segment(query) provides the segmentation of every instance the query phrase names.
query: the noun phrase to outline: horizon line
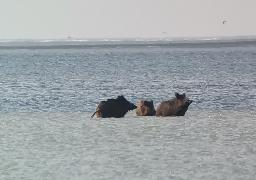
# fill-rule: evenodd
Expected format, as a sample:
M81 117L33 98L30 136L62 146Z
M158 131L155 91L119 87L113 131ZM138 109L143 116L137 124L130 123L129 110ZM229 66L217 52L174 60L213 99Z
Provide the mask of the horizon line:
M66 40L71 39L69 40L84 39L89 39L87 40L94 39L92 40L99 39L103 39L101 40L107 39L105 40L112 39L167 39L179 39L183 38L188 39L207 38L242 38L242 37L246 38L255 37L256 39L256 35L236 35L232 36L189 36L171 37L71 37L55 38L0 38L0 40Z

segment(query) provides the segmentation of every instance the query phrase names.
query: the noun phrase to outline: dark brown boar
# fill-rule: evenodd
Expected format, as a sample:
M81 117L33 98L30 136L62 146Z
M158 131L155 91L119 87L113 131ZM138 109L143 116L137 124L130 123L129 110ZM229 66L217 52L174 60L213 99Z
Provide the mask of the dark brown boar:
M175 98L174 98L170 100L161 102L161 103L157 108L156 112L156 116L184 116L189 106L192 102L192 100L190 100L186 97L185 93L181 94L177 93L175 93Z
M138 104L137 103L136 115L139 116L154 116L156 112L153 104L153 101L140 100Z
M136 109L137 108L136 106L125 99L123 95L119 96L115 99L107 99L107 101L101 101L98 106L96 110L92 116L91 117L92 119L95 114L96 114L97 118L101 117L102 118L112 117L119 118L124 117L125 114L130 110Z

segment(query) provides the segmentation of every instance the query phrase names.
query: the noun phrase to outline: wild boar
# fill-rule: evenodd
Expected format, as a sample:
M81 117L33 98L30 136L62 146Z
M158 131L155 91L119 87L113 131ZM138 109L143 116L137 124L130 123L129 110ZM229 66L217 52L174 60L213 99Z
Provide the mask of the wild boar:
M175 98L171 99L170 100L161 102L161 104L157 107L156 112L156 116L184 116L189 106L193 101L188 99L185 94L186 93L181 94L177 93L175 93Z
M124 117L125 114L130 110L136 109L138 107L136 106L125 99L123 95L119 96L115 99L107 99L107 101L101 101L98 106L96 110L92 116L91 117L92 119L95 114L96 114L97 118L101 117L102 118L112 117L119 118Z
M139 116L154 116L156 112L153 104L153 101L140 100L138 104L137 103L136 115Z

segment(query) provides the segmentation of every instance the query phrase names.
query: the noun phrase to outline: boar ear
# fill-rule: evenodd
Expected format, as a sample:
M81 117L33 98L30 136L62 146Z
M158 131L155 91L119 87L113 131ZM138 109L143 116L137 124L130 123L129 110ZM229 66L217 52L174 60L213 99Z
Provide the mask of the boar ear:
M117 99L118 100L122 100L124 98L121 94L121 96L117 96L116 100Z
M117 100L121 102L127 101L123 95L119 96L118 96Z
M186 98L186 97L185 93L181 94L177 93L175 93L176 98L178 99L182 99Z

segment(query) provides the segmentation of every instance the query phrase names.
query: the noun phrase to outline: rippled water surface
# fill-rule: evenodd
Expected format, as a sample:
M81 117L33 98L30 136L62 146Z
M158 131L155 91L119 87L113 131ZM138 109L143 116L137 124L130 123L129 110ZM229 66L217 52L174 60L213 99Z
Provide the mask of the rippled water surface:
M0 179L146 179L255 179L256 157L256 110L255 106L256 82L256 42L251 42L214 43L187 43L167 44L151 42L129 43L108 43L104 42L93 44L66 44L62 42L57 45L49 43L42 44L17 43L4 44L4 48L0 50ZM131 111L123 118L91 119L90 117L100 101L122 94L130 101L136 104L141 99L153 99L155 107L162 101L172 98L175 92L185 93L193 102L184 117L136 117L135 111Z

